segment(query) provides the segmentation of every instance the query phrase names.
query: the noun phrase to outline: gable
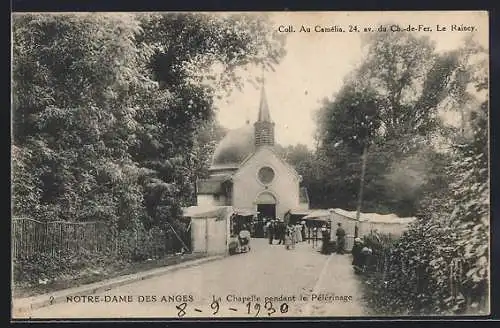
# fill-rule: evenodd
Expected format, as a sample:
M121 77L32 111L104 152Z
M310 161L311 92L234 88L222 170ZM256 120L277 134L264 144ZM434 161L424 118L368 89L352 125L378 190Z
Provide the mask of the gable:
M271 166L279 167L290 174L295 179L299 180L299 176L296 170L290 165L271 147L261 147L255 152L251 154L241 163L240 167L233 177L237 177L242 172L246 171L246 167L253 166L257 162L271 164Z

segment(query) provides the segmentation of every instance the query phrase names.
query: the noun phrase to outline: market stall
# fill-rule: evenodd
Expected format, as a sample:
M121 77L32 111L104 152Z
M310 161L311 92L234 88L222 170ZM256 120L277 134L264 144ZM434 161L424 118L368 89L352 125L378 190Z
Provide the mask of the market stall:
M242 229L246 225L250 232L252 237L260 237L259 233L263 235L263 226L258 219L258 212L253 210L237 208L233 208L233 213L231 223L231 235L237 235Z
M207 253L211 255L227 253L230 236L230 218L233 213L232 207L228 206L193 206L183 209L183 218L190 221L191 241L191 251L196 252Z
M396 237L401 235L408 227L408 225L416 220L416 218L412 217L401 218L394 214L363 213L360 213L358 222L356 219L356 211L348 211L340 209L333 209L332 212L334 221L344 222L347 229L353 230L357 222L359 236L366 235L376 231L380 233L389 234Z
M305 217L311 213L311 211L306 209L293 209L288 211L285 215L285 221L294 224L299 224L302 220Z

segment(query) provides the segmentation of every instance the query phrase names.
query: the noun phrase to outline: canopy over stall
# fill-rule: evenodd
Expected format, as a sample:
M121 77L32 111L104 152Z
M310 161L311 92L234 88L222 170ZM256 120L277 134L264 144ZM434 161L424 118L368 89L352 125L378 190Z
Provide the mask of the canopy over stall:
M259 212L254 210L245 209L233 208L233 210L236 215L248 217L249 216L253 216L251 217L258 215Z
M290 209L285 215L285 221L294 224L300 223L301 219L311 213L311 211L306 209Z
M356 219L357 211L349 211L336 208L338 209L332 209L332 213L334 221L338 221L343 223L343 225L348 227L358 223L359 233L361 236L369 233L372 231L377 231L394 235L401 235L403 231L407 228L410 223L417 219L414 217L409 217L401 218L394 214L363 213L360 213L358 222Z
M232 208L229 206L191 206L183 209L183 218L190 218L211 217L224 217Z
M330 228L331 228L331 221L332 217L330 211L328 210L312 210L308 215L304 216L301 220L305 221L308 228L318 228L324 225L325 225Z
M311 214L311 210L303 209L294 209L290 210L290 212L291 215L300 216L306 216L310 214Z
M314 210L307 215L302 218L302 220L309 221L328 222L329 222L331 218L331 214L329 210Z

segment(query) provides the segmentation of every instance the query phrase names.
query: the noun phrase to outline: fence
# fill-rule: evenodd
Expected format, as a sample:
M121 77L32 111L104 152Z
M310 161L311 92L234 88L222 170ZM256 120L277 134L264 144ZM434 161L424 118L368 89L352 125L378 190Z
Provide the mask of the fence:
M314 248L318 245L321 245L322 235L321 237L321 233L320 229L314 230L314 228L309 227L306 231L305 238L309 244L310 243L312 242ZM354 235L348 233L345 237L345 241L344 250L348 252L351 252L354 244L354 239L355 239ZM334 235L335 231L333 230L334 231L331 235L330 240L335 242L338 238Z
M37 253L47 253L56 257L62 251L69 251L76 252L84 249L95 252L103 250L109 243L109 229L101 222L81 222L75 223L62 221L42 222L27 218L16 218L12 220L12 246L13 258L29 257Z
M177 238L170 231L164 232L158 229L146 231L133 231L113 232L104 222L68 222L64 221L42 222L28 218L13 218L11 234L12 240L12 259L28 258L36 254L43 253L56 257L62 253L77 252L84 250L91 252L109 251L126 255L125 252L132 253L139 253L151 257L159 256L175 252L178 243Z

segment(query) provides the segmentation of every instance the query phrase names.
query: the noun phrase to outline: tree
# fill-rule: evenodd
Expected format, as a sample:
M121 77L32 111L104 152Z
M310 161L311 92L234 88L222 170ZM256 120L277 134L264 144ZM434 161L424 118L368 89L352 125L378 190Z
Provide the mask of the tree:
M457 60L454 53L439 54L435 52L435 45L426 37L419 37L411 33L377 33L366 37L366 57L363 63L354 75L356 85L368 85L375 89L383 105L379 114L381 119L383 132L387 139L394 139L404 135L417 133L425 136L435 125L435 115L437 107L446 95L447 82L453 70L457 65Z
M318 113L317 122L321 143L326 151L332 148L327 145L337 145L342 142L355 152L362 153L364 146L373 142L381 125L380 112L382 111L381 104L375 91L370 88L364 88L360 89L352 84L346 84L336 96L334 101L324 100L323 106Z
M465 124L461 122L456 129L451 129L453 143L451 149L444 154L427 152L427 156L432 155L431 162L443 161L435 168L430 168L432 187L422 198L418 207L418 219L395 245L391 247L387 264L391 269L387 271L382 280L375 276L368 291L372 305L385 313L388 311L409 314L431 313L436 314L475 314L488 312L489 256L489 243L490 211L488 166L489 162L488 135L488 76L485 68L487 63L480 61L475 74L460 72L468 77L460 82L462 91L467 90L469 101L480 104L464 116ZM453 103L458 106L464 105L463 97ZM470 133L463 133L463 126L470 127ZM415 272L407 270L409 266L419 268Z
M325 100L317 115L319 153L331 166L324 172L333 173L327 183L341 177L334 185L346 196L339 207L352 207L357 197L361 172L361 155L365 145L369 145L364 186L363 209L368 211L391 212L405 216L415 215L427 193L435 193L446 184L443 178L447 156L436 149L436 140L453 134L442 119L441 114L449 103L464 105L465 101L452 102L460 97L470 99L462 95L467 83L462 77L475 70L467 62L471 54L478 53L477 45L469 41L461 48L444 53L437 53L430 39L407 33L378 33L365 37L365 56L362 64L346 78L344 85L332 100ZM358 154L349 159L343 152ZM336 193L332 193L330 199L337 199ZM354 184L347 187L339 187L343 184Z
M132 173L128 168L133 166L127 153L129 144L133 139L136 125L134 121L135 109L131 102L129 90L148 90L155 86L152 80L141 80L142 68L133 41L140 28L129 15L108 16L101 14L63 15L26 15L15 15L13 23L13 91L14 95L13 116L14 144L27 154L32 154L29 170L38 184L40 207L19 214L41 218L74 220L105 217L112 222L118 222L118 213L134 215L141 209L140 192L129 179L123 180L123 174ZM14 203L22 202L14 190Z
M284 56L282 38L272 33L265 19L252 15L228 15L223 18L206 14L84 14L17 14L13 20L13 64L14 194L14 210L16 215L27 215L38 219L103 220L120 229L131 227L138 218L148 224L161 225L163 220L170 220L179 214L180 207L192 201L194 178L206 169L207 161L198 157L214 135L202 136L198 133L202 126L213 124L215 110L212 102L218 90L228 91L239 82L237 68L257 62L270 67Z
M161 180L173 187L162 189L170 192L169 197L176 199L177 206L186 206L192 204L195 196L194 184L197 178L206 175L209 164L208 155L214 147L214 143L220 135L220 128L214 125L215 110L213 102L215 96L221 96L220 91L229 92L233 86L239 86L241 82L236 69L253 63L271 67L283 57L283 38L272 32L265 17L250 15L230 15L226 16L201 14L178 14L158 15L139 15L144 32L137 38L138 42L151 45L153 53L149 66L160 90L168 90L172 100L167 104L160 104L144 113L144 118L151 129L145 130L144 143L140 143L134 151L134 158L143 165L157 171ZM162 122L156 124L150 122Z

